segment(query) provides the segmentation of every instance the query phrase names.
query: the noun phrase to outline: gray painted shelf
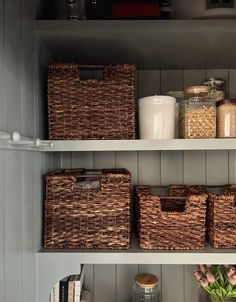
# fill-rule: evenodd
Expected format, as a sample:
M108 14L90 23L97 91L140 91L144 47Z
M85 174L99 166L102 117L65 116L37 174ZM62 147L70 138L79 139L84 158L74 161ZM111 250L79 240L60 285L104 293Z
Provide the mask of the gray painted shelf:
M54 250L42 249L38 254L39 263L42 265L46 263L49 265L54 257L60 258L62 262L71 259L77 259L78 262L86 264L169 264L190 264L199 264L203 263L208 264L212 264L212 259L214 259L214 264L221 264L236 263L236 249L214 249L208 245L205 250L195 251L164 251L166 250L155 251L143 250L138 247L137 244L133 244L129 250L122 251L96 250L67 250L69 249L61 250Z
M49 141L41 141L47 145L40 147L41 151L49 152L78 151L150 151L189 150L236 150L236 139L175 139L171 140L87 140L55 141L51 141L52 148L49 145Z
M173 69L184 68L188 69L213 68L236 68L236 62L235 58L236 48L236 20L121 20L86 20L80 21L46 20L38 20L36 23L36 31L56 61L75 61L86 64L122 63L125 62L135 63L138 68L147 69L163 68L168 69Z

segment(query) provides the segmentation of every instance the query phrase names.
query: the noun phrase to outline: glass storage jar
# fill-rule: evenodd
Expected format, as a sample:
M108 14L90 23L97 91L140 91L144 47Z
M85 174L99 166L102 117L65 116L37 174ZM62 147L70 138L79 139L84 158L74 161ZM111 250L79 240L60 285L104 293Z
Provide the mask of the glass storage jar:
M202 84L208 86L210 90L209 93L209 97L217 102L225 99L225 91L224 93L225 84L224 80L211 77L211 78L208 79Z
M236 99L233 99L229 100L223 100L218 102L216 106L217 106L217 137L221 138L225 138L236 137Z
M158 282L158 278L154 275L146 273L142 273L137 275L136 275L133 286L133 302L160 302L160 293L157 286Z
M185 100L180 103L179 129L180 137L183 138L193 139L196 138L216 138L216 102L208 97L209 91L209 87L205 86L192 86L184 89Z

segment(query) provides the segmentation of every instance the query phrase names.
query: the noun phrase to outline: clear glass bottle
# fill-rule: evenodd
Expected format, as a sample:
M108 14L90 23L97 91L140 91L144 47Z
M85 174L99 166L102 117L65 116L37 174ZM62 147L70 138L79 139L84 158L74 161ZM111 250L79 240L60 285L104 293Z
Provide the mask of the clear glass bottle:
M202 138L216 138L216 102L209 98L209 87L205 86L192 86L184 89L185 100L180 103L179 128L180 137L189 139Z
M230 100L224 100L217 102L217 137L222 138L235 138L236 136L236 102L235 98Z
M133 286L133 302L160 302L160 292L157 286L158 282L158 278L154 275L146 273L142 273L137 275L136 275Z
M203 85L208 86L210 90L209 91L209 97L217 102L221 100L225 99L225 91L224 93L225 84L224 80L212 77L208 79L203 83Z

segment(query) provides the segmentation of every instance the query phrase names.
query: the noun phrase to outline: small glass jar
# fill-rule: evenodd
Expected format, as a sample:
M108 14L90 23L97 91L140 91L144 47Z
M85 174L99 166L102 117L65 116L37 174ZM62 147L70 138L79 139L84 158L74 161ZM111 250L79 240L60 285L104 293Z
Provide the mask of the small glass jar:
M202 138L216 138L216 102L208 97L209 92L209 88L205 86L192 86L184 89L185 100L180 103L179 128L180 137L189 139Z
M232 99L230 100L223 100L218 102L217 105L217 137L222 138L235 138L236 136L236 99Z
M217 102L225 99L225 91L224 93L225 84L224 80L211 77L212 78L207 79L203 84L203 85L208 86L210 90L209 91L209 97Z
M158 278L154 275L146 273L142 273L137 275L136 275L133 286L133 302L160 302L160 292L157 286L158 282Z

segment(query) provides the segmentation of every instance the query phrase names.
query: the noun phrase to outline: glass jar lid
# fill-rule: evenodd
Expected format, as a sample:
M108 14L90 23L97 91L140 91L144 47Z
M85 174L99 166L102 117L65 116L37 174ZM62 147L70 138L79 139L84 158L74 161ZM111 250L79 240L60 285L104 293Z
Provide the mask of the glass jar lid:
M147 288L151 289L156 287L158 282L158 277L152 274L146 273L142 273L137 275L136 275L135 279L135 283L141 287L142 288Z
M225 81L222 79L212 77L208 79L206 79L206 81L202 84L205 85L211 88L211 89L214 88L217 90L223 90L225 85Z
M187 95L193 95L204 94L208 94L209 92L209 88L210 87L206 86L200 85L202 86L191 86L184 89L184 94Z
M216 104L217 107L219 107L226 104L232 104L236 105L236 99L226 99L224 100L218 101Z

